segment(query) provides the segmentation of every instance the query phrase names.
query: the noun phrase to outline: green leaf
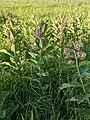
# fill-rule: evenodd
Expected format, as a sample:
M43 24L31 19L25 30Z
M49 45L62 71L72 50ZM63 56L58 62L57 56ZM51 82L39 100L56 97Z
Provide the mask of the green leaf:
M5 91L1 91L0 94L0 116L1 118L5 118L6 116L6 110L3 108L4 104L5 101L7 96L12 93Z
M90 96L90 94L84 95L85 94L81 94L77 96L78 101L78 105L79 104L83 102L86 100L88 101L88 99Z
M10 59L11 63L12 63L16 64L15 59L12 57L10 57Z
M5 118L7 115L7 119L8 118L16 111L19 106L18 104L14 102L10 104L12 105L6 110L5 109L4 107L6 106L4 106L5 100L8 100L6 99L8 95L9 97L9 95L14 93L6 91L1 91L0 94L0 116L1 118Z
M85 118L90 119L90 109L85 108L87 109L84 110L84 114Z
M90 93L90 83L87 85L85 85L85 89L87 93Z
M43 46L42 41L40 38L39 47L42 49Z
M6 66L12 67L9 62L4 62L0 63L3 65L8 65Z
M15 46L16 45L12 44L11 49L11 50L15 55Z
M86 66L90 64L90 61L86 60L82 61L79 63L80 68L82 66Z
M46 50L48 51L48 48L51 47L53 47L49 44L47 45L43 48L43 51L47 51Z
M37 55L36 53L28 52L28 53L31 57L35 59Z
M10 22L10 27L13 28L13 25L11 21Z
M57 117L54 115L52 115L50 119L51 120L57 120Z
M7 114L7 118L10 118L13 113L18 109L19 105L19 104L13 102L12 104L11 102L11 105L8 110Z
M15 41L14 35L13 34L11 30L10 32L10 40Z
M22 114L21 115L22 120L25 120Z
M90 85L90 79L89 81L88 79L85 85L85 86Z
M13 56L8 52L6 51L8 50L2 49L1 48L0 53L8 54L6 55Z
M30 60L32 63L37 64L37 61L33 59L30 59Z
M82 87L82 85L78 82L74 80L70 83L73 85L75 85L75 87Z
M33 110L32 108L30 116L30 120L33 120Z
M2 106L3 105L5 100L7 96L11 94L11 92L3 91L1 91L0 94L0 106Z
M0 118L2 118L2 119L6 117L6 110L4 110L4 109L1 105L0 108Z
M23 27L24 35L26 39L27 37L27 32L25 27Z
M90 78L90 73L88 72L84 72L82 75L85 77Z
M69 101L73 101L74 102L79 100L74 97L73 97L69 99L71 100Z
M36 26L36 24L35 20L33 20L31 21L34 26Z
M61 90L66 88L75 87L75 85L67 83L66 83L62 84L62 86L60 87L60 91Z
M37 73L38 76L43 76L41 77L48 76L48 73Z

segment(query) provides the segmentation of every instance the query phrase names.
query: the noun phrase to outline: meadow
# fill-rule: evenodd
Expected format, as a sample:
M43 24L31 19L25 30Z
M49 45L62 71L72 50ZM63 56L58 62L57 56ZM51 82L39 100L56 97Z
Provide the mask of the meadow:
M69 0L61 1L63 0L51 1L41 1L17 0L6 0L4 1L0 1L0 120L90 120L90 0L79 1L75 0L73 1Z

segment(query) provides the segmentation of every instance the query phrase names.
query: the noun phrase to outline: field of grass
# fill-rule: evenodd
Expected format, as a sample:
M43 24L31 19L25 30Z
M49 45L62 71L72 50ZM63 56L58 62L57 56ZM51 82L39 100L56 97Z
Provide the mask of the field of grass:
M29 2L31 3L24 1L20 2L20 1L15 3L13 2L4 2L4 4L0 4L0 11L6 12L9 11L14 13L21 17L26 19L26 20L30 18L33 14L34 15L38 18L40 18L44 16L48 16L52 17L56 16L55 17L60 15L61 14L66 14L66 16L70 16L70 17L74 14L75 14L76 11L80 5L81 3L81 7L86 13L86 15L88 11L88 14L90 10L89 0L86 4L86 2L82 3L84 2L76 2L69 0L72 2L66 1L66 2L61 0L61 2L57 3L59 2L50 2L52 3L48 2ZM88 15L88 19L90 18L90 14L89 14Z
M44 0L35 0L31 1L27 0L4 0L0 2L0 120L90 120L90 5L89 0L84 1L70 0L55 0L57 1L51 0L50 1Z

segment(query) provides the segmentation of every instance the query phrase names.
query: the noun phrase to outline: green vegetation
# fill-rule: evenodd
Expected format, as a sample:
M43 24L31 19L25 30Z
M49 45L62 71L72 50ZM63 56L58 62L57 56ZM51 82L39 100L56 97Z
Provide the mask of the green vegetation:
M27 3L25 0L25 4L21 3L9 4L1 4L0 7L0 120L90 120L90 50L89 52L90 46L90 21L89 19L90 15L89 13L90 9L89 4L85 3L79 2L75 4L74 2L66 4L65 2L59 4L55 3L37 2Z

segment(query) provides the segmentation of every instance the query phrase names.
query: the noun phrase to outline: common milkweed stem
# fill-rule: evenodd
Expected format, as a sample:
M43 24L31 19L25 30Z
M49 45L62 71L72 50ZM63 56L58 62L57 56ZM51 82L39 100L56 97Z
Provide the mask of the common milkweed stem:
M83 91L85 94L86 95L87 95L86 90L85 90L83 81L80 73L78 64L78 60L75 49L74 51L74 54L76 62L76 66L77 70L80 80L80 81L82 85ZM87 97L88 102L89 104L89 99Z

